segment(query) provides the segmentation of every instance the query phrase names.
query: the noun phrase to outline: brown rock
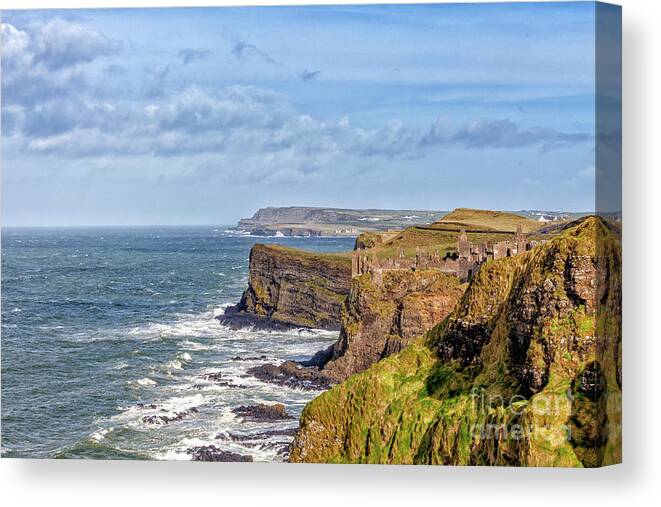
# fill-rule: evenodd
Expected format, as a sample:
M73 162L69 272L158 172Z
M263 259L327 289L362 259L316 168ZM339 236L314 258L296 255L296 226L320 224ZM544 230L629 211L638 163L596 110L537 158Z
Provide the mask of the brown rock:
M416 336L420 336L444 319L452 310L466 288L456 277L434 270L398 270L394 271L384 271L380 283L374 283L369 274L354 277L350 294L343 313L342 328L339 340L333 347L329 360L322 368L322 373L336 382L346 379L349 375L366 369L375 362L406 347Z
M339 329L341 311L351 285L351 262L349 257L336 254L319 254L273 245L255 244L251 250L250 257L248 287L244 293L239 304L226 310L225 315L220 317L221 322L227 325L238 327L246 326L269 327L301 327L331 329Z

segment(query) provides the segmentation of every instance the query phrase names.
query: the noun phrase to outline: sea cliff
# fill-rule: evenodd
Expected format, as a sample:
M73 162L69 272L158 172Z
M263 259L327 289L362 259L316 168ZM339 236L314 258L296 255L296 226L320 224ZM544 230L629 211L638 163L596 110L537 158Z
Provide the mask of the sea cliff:
M336 330L340 328L341 312L351 285L351 265L350 258L342 255L313 253L275 245L255 244L250 253L248 286L237 305L226 310L225 315L221 316L221 322L237 327L244 325L271 327L304 327Z
M342 313L342 323L340 337L328 353L328 361L323 367L322 372L334 381L343 381L350 375L364 370L374 363L405 348L416 337L421 336L441 321L450 313L465 290L466 284L461 284L458 278L438 271L425 269L416 271L408 270L385 272L377 281L368 273L353 278L350 293Z
M599 218L590 217L561 232L558 236L524 254L484 263L453 311L421 339L320 395L306 406L291 451L290 462L393 463L547 466L598 466L621 461L621 331L620 315L621 293L621 248L618 236Z

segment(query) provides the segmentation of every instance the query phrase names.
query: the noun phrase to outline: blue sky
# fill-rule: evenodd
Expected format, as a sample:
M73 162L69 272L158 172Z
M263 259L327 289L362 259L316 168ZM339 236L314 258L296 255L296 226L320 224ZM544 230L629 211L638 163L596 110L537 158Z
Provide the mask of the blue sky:
M2 208L4 225L165 224L230 223L266 205L446 209L462 206L498 209L592 210L594 206L594 3L464 4L323 7L30 11L2 11Z

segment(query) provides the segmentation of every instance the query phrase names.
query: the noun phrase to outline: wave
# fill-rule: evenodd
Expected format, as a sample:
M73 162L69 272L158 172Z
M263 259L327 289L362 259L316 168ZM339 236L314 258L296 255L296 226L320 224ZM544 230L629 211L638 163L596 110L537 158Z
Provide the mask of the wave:
M223 315L226 308L233 305L230 303L225 303L214 307L206 312L195 314L175 314L176 321L168 323L161 322L157 323L151 322L144 325L131 328L125 331L126 335L133 337L144 339L154 339L184 337L191 337L195 338L206 337L214 337L218 335L221 327L216 319L219 316Z
M182 349L192 351L202 351L209 350L210 347L206 345L186 339L186 340L180 342L179 347Z
M91 434L89 438L94 441L99 442L103 441L109 433L113 431L114 430L113 426L108 428L103 428L96 431Z
M157 385L157 382L156 382L148 377L145 377L140 379L128 381L128 385L132 385L144 387L149 387Z
M175 358L165 364L165 370L169 373L171 373L171 370L183 370L184 366L192 361L192 358L190 354L186 352L176 354Z

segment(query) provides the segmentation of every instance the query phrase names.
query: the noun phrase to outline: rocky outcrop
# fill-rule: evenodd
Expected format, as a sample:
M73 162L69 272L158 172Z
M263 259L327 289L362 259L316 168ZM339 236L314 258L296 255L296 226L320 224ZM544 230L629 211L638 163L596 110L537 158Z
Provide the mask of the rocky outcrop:
M601 218L591 217L566 230L557 237L519 256L485 263L451 314L423 338L319 396L305 407L291 451L290 462L396 463L546 466L598 466L621 461L621 248L619 239Z
M253 460L252 456L248 455L244 455L237 453L220 449L213 445L194 447L187 450L187 453L191 455L191 461L224 462L252 462Z
M353 278L350 293L342 312L341 332L338 341L326 350L320 351L309 360L298 363L289 360L280 365L266 364L251 368L248 373L266 382L304 390L326 389L353 374L364 370L374 363L401 350L415 338L421 336L450 313L461 296L466 286L453 276L433 270L403 270L385 272L377 283L369 273Z
M308 390L321 390L328 389L331 385L331 379L327 376L319 368L319 364L308 362L302 364L294 361L286 361L279 365L269 364L271 363L261 365L248 369L247 373L264 382L295 389Z
M170 413L163 409L160 410L165 414L150 415L142 417L142 422L146 424L157 424L155 425L168 424L174 422L179 421L193 414L197 414L199 410L195 407L192 407L189 409L178 412Z
M370 273L353 278L351 291L342 316L342 327L339 340L328 353L322 372L329 378L336 382L342 381L350 375L364 370L374 363L405 348L415 337L420 336L440 322L450 313L465 290L466 285L460 283L456 277L433 270L401 270L384 272L380 280L374 280Z
M277 403L272 405L266 404L261 404L246 406L241 406L231 409L233 413L242 418L242 421L264 422L284 420L292 419L292 417L287 413L283 404Z
M332 329L339 329L341 311L351 286L351 263L349 258L340 254L323 254L307 252L275 245L255 244L250 253L248 287L244 293L239 304L226 310L225 314L220 317L221 322L231 326L240 327L245 325L269 327L302 327Z

